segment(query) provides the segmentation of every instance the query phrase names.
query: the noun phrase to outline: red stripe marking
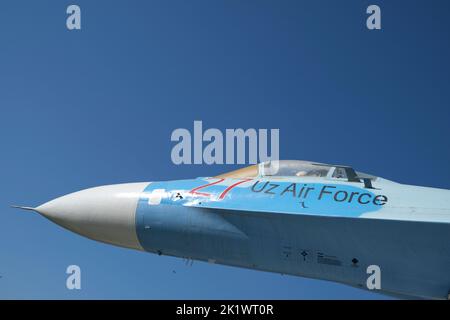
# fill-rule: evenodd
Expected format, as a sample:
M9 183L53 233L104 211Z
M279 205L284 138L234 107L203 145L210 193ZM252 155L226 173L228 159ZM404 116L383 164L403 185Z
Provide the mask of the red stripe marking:
M213 185L223 182L225 179L222 178L214 182L204 185L202 185L191 190L189 193L194 194L206 196L210 196L210 194L208 193L204 193L198 192L196 191L207 187Z
M224 190L219 197L220 200L224 198L229 191L238 185L239 185L245 182L252 180L253 179L244 179L244 180L237 182L231 185Z

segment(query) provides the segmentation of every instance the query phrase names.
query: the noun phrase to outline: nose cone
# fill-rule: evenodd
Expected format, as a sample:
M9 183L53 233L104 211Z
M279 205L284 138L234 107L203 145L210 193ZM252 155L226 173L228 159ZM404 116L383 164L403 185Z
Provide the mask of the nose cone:
M44 204L35 209L42 215L61 226L86 237L103 242L134 249L143 250L138 240L136 232L135 214L138 201L144 189L150 183L130 183L104 186L87 189L60 197Z

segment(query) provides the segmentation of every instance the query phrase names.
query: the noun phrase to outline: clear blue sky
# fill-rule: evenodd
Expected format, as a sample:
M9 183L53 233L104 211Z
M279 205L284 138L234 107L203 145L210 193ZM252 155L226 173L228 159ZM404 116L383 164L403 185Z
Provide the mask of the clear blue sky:
M31 1L7 0L0 5L0 269L0 298L266 298L270 299L333 298L378 299L380 295L326 282L194 262L193 267L186 267L180 259L156 256L97 243L64 230L37 215L10 209L9 204L37 205L59 196L92 186L125 182L177 179L212 175L236 168L232 166L175 166L170 159L170 133L177 128L192 128L193 120L201 120L206 128L280 128L280 154L283 159L302 159L351 165L360 170L401 182L450 189L450 150L448 140L450 133L450 55L449 32L450 1L422 1L286 1L233 0L153 1ZM65 269L71 263L82 268L82 291L70 291L65 288ZM378 4L382 11L382 31L370 31L365 28L366 9L369 4ZM68 31L65 25L67 5L79 4L82 11L82 31Z

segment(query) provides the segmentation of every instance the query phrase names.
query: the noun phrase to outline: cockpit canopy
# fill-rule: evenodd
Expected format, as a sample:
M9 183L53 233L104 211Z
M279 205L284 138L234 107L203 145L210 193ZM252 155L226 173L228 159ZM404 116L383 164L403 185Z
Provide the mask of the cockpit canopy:
M346 166L334 165L298 160L272 160L233 171L218 176L218 178L233 178L238 179L245 178L268 177L316 177L338 179L344 179L350 181L360 181L360 179L369 179L374 181L377 177L360 172L356 172L353 168Z

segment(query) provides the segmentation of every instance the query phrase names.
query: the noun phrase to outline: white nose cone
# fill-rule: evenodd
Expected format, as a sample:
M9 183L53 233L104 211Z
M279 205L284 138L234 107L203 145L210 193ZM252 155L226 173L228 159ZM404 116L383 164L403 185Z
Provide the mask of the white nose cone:
M60 197L44 204L35 209L41 214L61 226L86 237L99 241L124 247L143 250L137 238L136 230L135 215L138 201L141 196L143 191L149 183L131 183L127 184L121 184L104 186L87 189Z

